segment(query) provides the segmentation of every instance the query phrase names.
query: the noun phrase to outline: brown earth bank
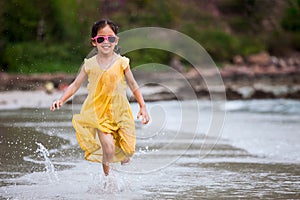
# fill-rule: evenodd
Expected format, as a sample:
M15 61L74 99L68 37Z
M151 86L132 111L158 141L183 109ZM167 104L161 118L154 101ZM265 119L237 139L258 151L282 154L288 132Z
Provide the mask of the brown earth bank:
M204 69L193 68L185 72L180 71L180 78L171 73L162 72L158 73L152 72L136 72L134 74L138 82L142 82L141 89L146 101L166 100L181 99L181 100L190 99L195 97L209 99L216 94L220 94L220 98L223 98L225 93L227 99L253 99L276 98L283 98L296 99L300 100L300 57L296 56L285 58L278 58L263 52L258 54L252 55L246 58L239 56L233 57L233 64L227 65L218 70L208 68ZM33 75L15 74L10 74L2 72L0 75L0 92L18 90L24 91L37 90L44 90L48 93L52 93L55 90L63 90L75 77L75 75L65 74L37 74ZM207 86L207 79L212 79L219 76L220 74L222 79L221 84L216 85L215 90ZM193 92L187 92L187 84L192 88ZM133 96L129 94L129 100L134 101ZM179 71L181 70L175 67Z

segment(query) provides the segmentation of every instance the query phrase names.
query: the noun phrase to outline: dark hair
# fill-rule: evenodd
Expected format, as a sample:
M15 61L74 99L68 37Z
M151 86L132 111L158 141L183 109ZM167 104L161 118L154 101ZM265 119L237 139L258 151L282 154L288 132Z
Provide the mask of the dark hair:
M92 27L91 33L91 37L93 38L97 36L98 31L103 28L107 25L111 26L110 27L117 36L118 31L118 27L115 23L110 20L106 19L101 19L103 20L100 20L94 23Z

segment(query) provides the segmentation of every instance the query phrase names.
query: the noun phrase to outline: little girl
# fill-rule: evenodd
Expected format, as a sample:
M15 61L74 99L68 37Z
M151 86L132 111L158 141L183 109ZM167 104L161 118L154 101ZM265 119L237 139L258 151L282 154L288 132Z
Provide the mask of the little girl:
M90 161L95 162L102 162L103 170L106 176L109 174L110 164L114 162L120 162L123 164L129 162L131 156L134 154L136 141L134 121L129 103L126 97L126 85L125 78L140 107L137 118L142 117L142 124L148 124L149 118L144 100L136 82L130 69L129 63L129 59L121 56L115 53L114 49L118 42L117 32L118 28L111 20L101 20L93 24L91 35L91 41L93 46L97 48L97 55L85 60L80 72L74 81L68 87L60 99L53 102L50 108L53 111L60 108L79 88L86 78L88 78L88 95L84 102L80 113L73 116L72 122L76 132L76 137L80 146L85 152L85 158Z

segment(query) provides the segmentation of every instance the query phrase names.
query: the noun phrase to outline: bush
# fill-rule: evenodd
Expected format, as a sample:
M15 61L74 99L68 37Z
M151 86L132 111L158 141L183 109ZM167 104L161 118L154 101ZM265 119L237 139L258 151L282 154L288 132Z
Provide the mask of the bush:
M195 39L199 44L203 46L203 47L211 56L216 62L229 60L238 52L239 42L237 38L222 31L216 30L198 30L195 28L191 29L190 25L186 31L185 31L187 35L188 35Z
M149 63L158 63L162 64L169 65L169 63L173 54L169 52L157 49L139 49L141 50L136 50L126 54L124 55L129 57L131 61L131 67L137 67L137 66Z
M292 2L289 7L285 10L284 16L281 22L281 25L283 29L288 33L284 34L286 35L286 39L284 39L289 41L289 43L288 47L292 47L294 49L298 51L300 50L300 19L299 21L300 15L300 0L296 1L292 1Z
M300 8L299 4L298 6L288 8L285 12L285 15L282 20L281 24L284 29L288 31L300 31L300 19L299 21L300 15L300 11L299 6Z
M53 44L49 45L45 43L28 42L30 43L25 43L11 44L5 49L3 57L4 62L7 66L7 71L11 72L30 73L53 72L64 72L73 73L77 72L84 57L77 47L77 49L65 44L62 45L58 44Z
M205 31L200 34L199 43L210 53L214 60L219 61L229 60L238 52L239 42L236 37L235 37L224 32L220 31L216 30L218 31Z
M240 37L239 40L240 43L239 44L238 53L239 51L241 55L246 56L257 53L261 52L266 50L266 43L261 41L263 41L263 39L261 38L253 37L247 36L249 37Z

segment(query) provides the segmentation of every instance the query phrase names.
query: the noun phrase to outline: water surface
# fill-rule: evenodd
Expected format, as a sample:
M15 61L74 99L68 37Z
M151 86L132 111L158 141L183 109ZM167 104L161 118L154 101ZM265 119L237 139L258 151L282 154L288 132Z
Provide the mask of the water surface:
M211 116L210 103L205 101L197 101L198 108L194 101L179 102L155 102L148 105L154 123L144 127L137 124L137 151L130 164L125 166L114 165L114 170L110 177L103 177L101 164L88 162L83 159L83 153L78 146L71 122L72 113L80 108L67 107L56 112L51 112L46 108L29 108L1 110L0 117L1 149L0 184L0 196L4 199L239 199L300 199L300 103L296 101L282 100L269 100L267 101L232 101L227 103L224 109L227 111L225 124L220 138L214 138L206 134L210 124ZM38 144L42 144L50 153L47 157L54 166L57 178L52 176L54 172L46 168L48 164ZM137 113L137 105L132 104L133 112ZM178 113L186 112L184 120ZM195 118L198 124L194 126Z

